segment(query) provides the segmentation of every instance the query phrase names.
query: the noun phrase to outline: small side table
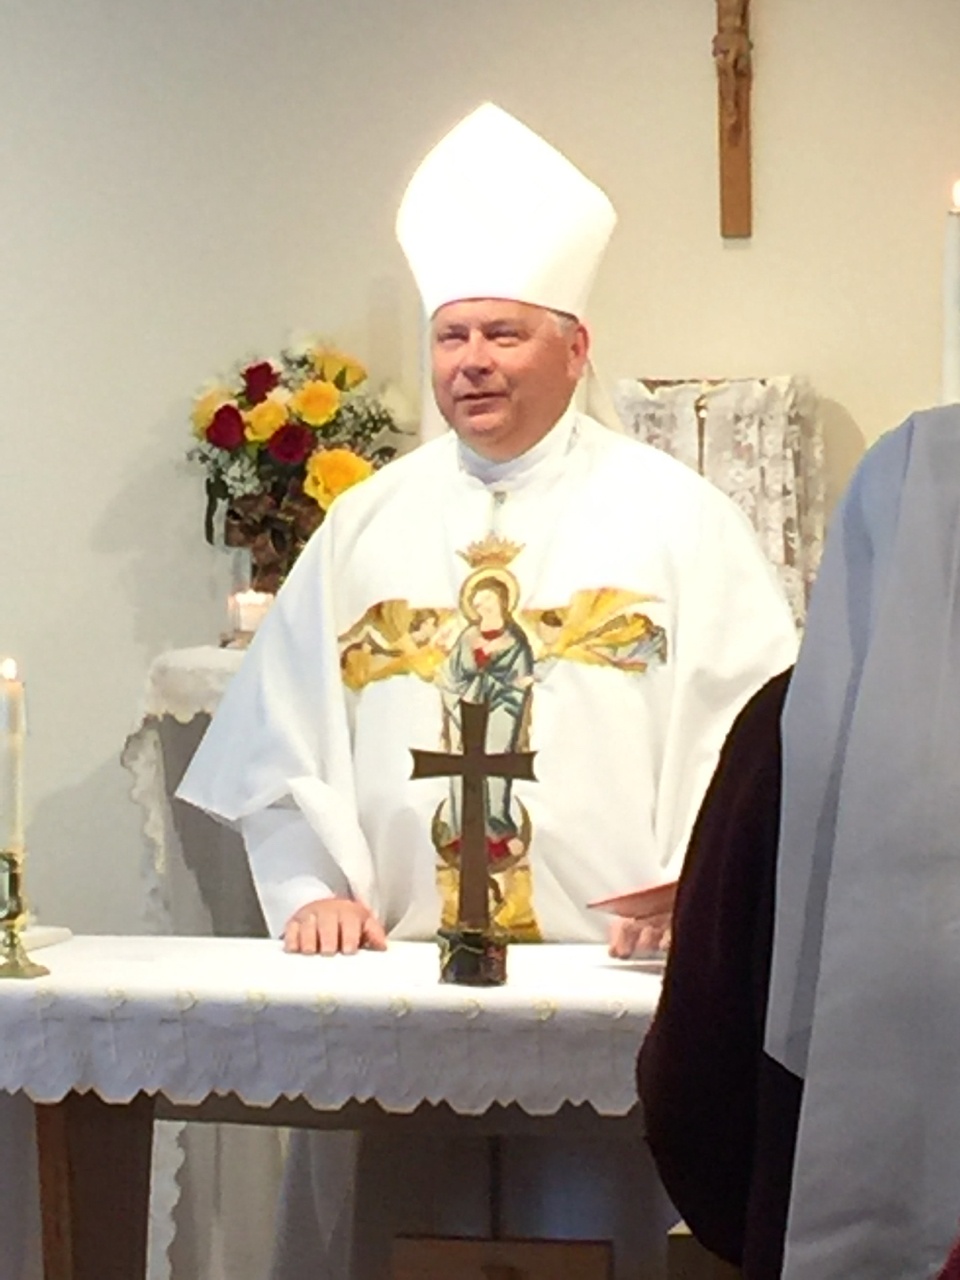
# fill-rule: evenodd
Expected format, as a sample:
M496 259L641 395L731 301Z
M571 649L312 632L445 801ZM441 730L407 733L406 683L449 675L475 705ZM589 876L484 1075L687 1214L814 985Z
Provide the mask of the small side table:
M156 657L148 672L137 724L123 746L122 761L132 777L131 794L142 810L144 843L142 869L145 925L149 932L187 936L263 937L267 932L239 834L175 798L174 793L225 690L246 652L209 645L168 651ZM149 1280L261 1280L268 1271L274 1231L274 1213L286 1148L286 1130L166 1121L157 1123L154 1143L150 1217Z

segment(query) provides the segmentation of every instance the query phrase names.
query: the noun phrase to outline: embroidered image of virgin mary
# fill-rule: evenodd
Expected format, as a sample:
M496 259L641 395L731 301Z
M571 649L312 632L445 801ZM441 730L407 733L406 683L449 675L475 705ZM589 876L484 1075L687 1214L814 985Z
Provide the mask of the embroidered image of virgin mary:
M530 710L534 677L534 653L527 635L514 616L518 594L516 578L502 567L485 565L476 569L466 579L460 591L460 610L467 623L457 636L447 658L434 677L441 696L443 712L442 744L445 751L461 751L459 701L487 704L489 714L486 747L490 753L529 749ZM522 804L513 797L511 780L491 778L486 781L487 851L494 894L502 906L515 897L512 873L524 859L531 839L530 820ZM460 784L453 781L447 800L439 807L433 823L433 840L443 862L454 869L458 860L460 833ZM520 916L527 929L536 928L529 912L529 886L524 883ZM513 909L501 923L515 930L521 923Z
M441 715L440 747L448 753L461 753L460 701L488 706L487 753L529 752L535 687L548 685L567 663L619 670L637 679L668 662L667 629L649 615L648 605L664 603L657 596L614 586L582 587L562 602L518 609L519 581L507 567L523 548L494 534L457 552L471 569L460 589L456 607L392 598L374 603L338 638L343 682L356 695L375 682L415 676L438 691ZM540 940L533 900L533 873L529 854L533 836L532 820L507 779L486 780L486 842L492 920L516 940ZM459 780L451 779L446 795L434 810L430 834L437 856L437 881L442 903L442 927L451 928L457 922L461 828Z

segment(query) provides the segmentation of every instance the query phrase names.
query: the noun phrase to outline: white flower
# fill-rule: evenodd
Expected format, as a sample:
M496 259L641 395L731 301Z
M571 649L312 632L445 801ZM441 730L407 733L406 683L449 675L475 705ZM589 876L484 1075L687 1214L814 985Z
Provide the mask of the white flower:
M293 332L283 351L295 360L304 359L315 349L318 343L317 337L302 330Z
M221 467L221 475L230 497L236 498L260 492L262 487L255 464L249 456L241 452L232 455L227 463Z

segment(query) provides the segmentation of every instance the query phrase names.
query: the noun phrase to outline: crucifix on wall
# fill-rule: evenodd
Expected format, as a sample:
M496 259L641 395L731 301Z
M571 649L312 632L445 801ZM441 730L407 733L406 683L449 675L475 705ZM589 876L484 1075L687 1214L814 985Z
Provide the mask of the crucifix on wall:
M717 70L720 189L720 217L721 235L726 238L748 238L752 233L751 127L752 45L749 33L749 0L716 0L717 30L713 42L713 56Z

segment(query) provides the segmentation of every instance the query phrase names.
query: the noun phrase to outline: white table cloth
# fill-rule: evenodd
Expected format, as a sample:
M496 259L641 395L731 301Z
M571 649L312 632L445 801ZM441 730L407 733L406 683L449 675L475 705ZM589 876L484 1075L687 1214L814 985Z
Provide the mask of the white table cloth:
M376 1101L388 1111L410 1112L422 1102L444 1102L461 1114L481 1114L494 1103L515 1103L532 1115L553 1114L567 1101L589 1103L601 1115L625 1115L635 1104L635 1056L659 995L659 977L641 964L614 963L599 946L516 946L510 950L508 986L485 990L439 985L437 950L433 944L393 943L386 952L328 959L285 955L276 941L235 939L80 937L44 950L50 976L33 982L0 984L0 1089L45 1102L60 1100L70 1089L92 1089L107 1101L126 1101L138 1091L161 1092L175 1102L196 1103L209 1094L234 1092L250 1104L265 1105L283 1096L303 1096L316 1107L334 1109L351 1099Z
M345 1105L372 1101L396 1123L436 1125L435 1110L416 1111L421 1103L446 1104L439 1113L445 1133L478 1117L495 1132L515 1132L516 1116L548 1117L552 1139L582 1131L583 1111L563 1111L565 1103L589 1104L586 1114L637 1144L640 1138L634 1087L635 1055L659 995L659 975L652 966L612 962L602 946L516 946L509 955L509 985L489 991L439 984L435 944L393 943L386 952L328 959L286 955L273 940L152 937L76 938L44 950L51 974L34 982L0 984L0 1089L41 1103L58 1101L71 1091L93 1092L109 1102L124 1103L145 1090L187 1107L216 1095L235 1095L254 1108L299 1098L333 1116ZM337 1117L344 1126L365 1127L371 1120L353 1110Z

